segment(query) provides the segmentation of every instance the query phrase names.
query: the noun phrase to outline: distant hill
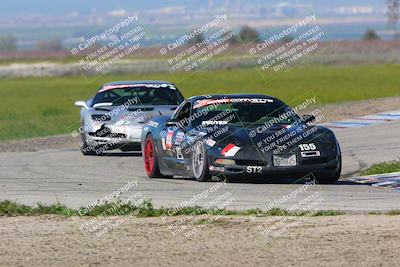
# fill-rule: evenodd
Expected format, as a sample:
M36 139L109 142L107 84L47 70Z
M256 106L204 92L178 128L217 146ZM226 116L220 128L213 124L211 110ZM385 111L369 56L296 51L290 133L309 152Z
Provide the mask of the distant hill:
M237 5L237 0L170 0L166 1L162 0L151 0L143 1L121 0L106 1L90 0L73 0L65 1L43 0L28 1L26 0L2 0L0 3L0 14L3 16L13 16L21 14L31 13L53 15L74 12L84 13L93 11L102 12L107 12L114 9L143 10L172 6L183 6L192 8L204 8L209 6L212 2L214 7L223 6L227 3L233 5ZM284 1L274 0L268 0L268 5L274 5L282 3L307 4L311 5L317 9L322 7L325 8L340 6L373 5L385 5L386 0L307 0L303 1L295 0L288 0ZM266 5L266 0L240 0L241 5L252 6Z

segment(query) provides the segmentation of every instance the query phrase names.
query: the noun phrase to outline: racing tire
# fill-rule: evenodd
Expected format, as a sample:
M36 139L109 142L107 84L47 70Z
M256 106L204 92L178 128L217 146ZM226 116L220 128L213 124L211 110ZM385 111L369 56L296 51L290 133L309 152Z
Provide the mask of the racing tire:
M335 172L336 173L330 174L320 175L316 176L316 180L318 184L336 184L338 181L340 177L340 172ZM339 175L337 174L339 173Z
M199 141L194 144L192 158L192 167L194 178L199 182L205 182L209 181L212 177L209 172L208 159L205 147L203 141Z
M153 137L150 135L148 135L145 140L143 153L144 163L146 173L149 178L170 178L173 176L165 176L161 174L159 167L158 159Z

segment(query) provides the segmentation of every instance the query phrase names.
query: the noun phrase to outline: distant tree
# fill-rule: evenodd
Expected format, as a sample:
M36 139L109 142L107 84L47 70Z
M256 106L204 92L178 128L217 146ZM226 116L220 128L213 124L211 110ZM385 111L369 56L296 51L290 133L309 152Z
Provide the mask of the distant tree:
M365 41L372 40L379 40L380 38L377 33L373 30L371 29L367 29L363 36L363 40L367 40Z
M10 35L3 35L5 36L0 36L0 51L13 51L17 50L17 40L14 36Z
M187 45L193 45L203 42L205 39L203 34L201 33L197 35L194 38L190 39L187 41Z
M259 34L256 29L249 27L251 26L243 26L241 30L240 31L239 36L243 43L249 43L253 42L256 43L260 41Z
M392 30L394 33L393 39L400 39L400 34L398 31L397 25L399 20L400 14L400 0L386 0L387 6L388 26L388 28Z
M397 27L397 23L399 19L400 1L398 0L386 0L387 4L387 13L389 26L391 26L395 31Z
M59 51L63 49L62 41L60 39L56 38L53 39L45 41L38 42L37 47L40 50L55 51Z

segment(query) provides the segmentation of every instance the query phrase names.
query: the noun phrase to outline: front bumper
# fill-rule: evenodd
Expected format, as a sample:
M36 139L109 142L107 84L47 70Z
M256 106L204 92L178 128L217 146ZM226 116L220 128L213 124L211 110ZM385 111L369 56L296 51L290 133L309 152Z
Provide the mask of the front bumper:
M319 176L328 175L341 170L341 158L339 150L332 149L319 152L314 157L304 157L300 151L295 151L287 156L296 156L296 158L293 166L276 166L274 162L274 157L277 156L281 157L283 155L276 155L271 153L265 155L261 158L257 157L253 157L248 154L244 157L221 157L221 155L215 151L210 150L208 155L209 169L210 174L214 176L219 175L223 175L233 177L256 176L268 179L271 178L301 178L307 176ZM222 159L234 160L234 164L223 165L216 163L216 159Z
M134 148L133 150L138 150L140 149L142 130L143 132L143 126L135 126L125 127L121 126L117 127L105 127L99 128L95 131L91 131L86 133L86 144L89 146L102 149L103 150L121 149L125 149Z
M210 174L214 176L220 175L222 174L226 176L232 177L255 176L262 176L266 178L300 178L309 175L321 175L331 173L338 170L340 168L340 164L338 160L330 160L329 162L320 164L299 165L287 167L282 167L242 165L225 165L211 164L209 167Z

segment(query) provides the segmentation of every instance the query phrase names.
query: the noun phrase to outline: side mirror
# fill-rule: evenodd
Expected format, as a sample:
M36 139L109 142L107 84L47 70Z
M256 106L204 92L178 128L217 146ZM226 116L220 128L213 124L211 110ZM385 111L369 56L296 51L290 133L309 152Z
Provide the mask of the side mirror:
M85 108L85 109L89 109L89 108L86 102L81 100L80 101L76 101L75 104L76 107Z
M306 124L312 122L316 120L316 117L314 115L310 114L308 115L306 115L302 116L301 121L302 119L302 122Z

